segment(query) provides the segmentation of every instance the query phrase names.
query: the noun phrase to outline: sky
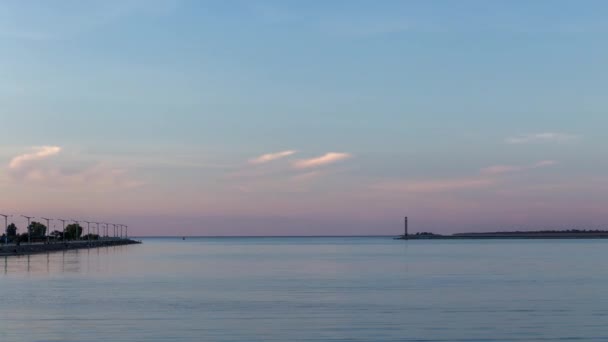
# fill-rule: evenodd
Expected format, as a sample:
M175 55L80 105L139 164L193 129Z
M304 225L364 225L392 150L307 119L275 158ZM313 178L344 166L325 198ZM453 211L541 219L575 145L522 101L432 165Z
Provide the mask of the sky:
M0 213L9 213L23 232L25 215L129 224L129 235L386 235L401 233L403 216L409 216L410 230L444 233L522 229L608 228L608 99L606 95L608 48L608 3L604 1L211 1L148 0L98 1L10 1L0 1Z

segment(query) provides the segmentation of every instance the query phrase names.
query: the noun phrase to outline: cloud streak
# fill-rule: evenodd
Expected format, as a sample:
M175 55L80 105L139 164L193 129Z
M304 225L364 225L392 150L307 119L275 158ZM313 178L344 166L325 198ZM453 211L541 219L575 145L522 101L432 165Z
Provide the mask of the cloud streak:
M374 186L375 189L392 191L396 192L417 193L438 193L462 190L466 190L484 188L495 184L495 180L488 178L464 178L460 179L449 179L431 180L409 181L392 181L380 183Z
M285 151L265 154L255 158L249 160L250 165L251 164L262 164L287 157L292 155L296 153L296 151L294 150L287 150Z
M309 159L305 159L299 160L293 163L293 167L301 169L313 168L331 164L351 158L352 154L346 153L330 152L321 156Z
M102 162L92 163L84 161L76 156L57 158L63 150L60 146L42 146L32 148L32 152L19 155L12 158L8 165L8 175L15 181L50 186L72 186L76 189L96 189L133 188L144 184L130 178L127 171Z
M496 165L487 167L480 170L481 175L464 178L458 178L419 180L391 180L378 183L372 186L373 189L390 192L413 194L445 193L459 191L466 191L484 189L499 184L501 180L500 175L505 174L553 166L558 162L551 160L543 160L529 165Z
M495 175L509 173L520 172L528 170L553 166L557 164L557 162L552 160L543 160L530 165L495 165L484 168L479 171L485 175Z
M61 152L61 147L55 146L42 146L33 148L34 152L20 155L15 157L10 161L9 166L10 169L16 170L21 168L32 162L48 158Z
M506 138L505 142L508 144L521 144L544 143L558 143L569 142L574 140L578 138L578 136L570 134L553 132L546 132L542 133L529 134Z

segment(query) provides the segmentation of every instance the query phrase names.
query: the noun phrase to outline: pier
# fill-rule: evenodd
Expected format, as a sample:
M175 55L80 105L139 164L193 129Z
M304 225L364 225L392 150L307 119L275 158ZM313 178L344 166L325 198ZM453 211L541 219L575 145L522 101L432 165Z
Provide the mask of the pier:
M36 221L34 216L20 215L0 214L0 217L4 218L4 232L0 237L0 256L25 255L58 251L116 246L123 245L140 244L141 242L129 238L127 225L111 223L82 220L40 217L40 219L46 221L46 225ZM9 218L13 217L27 219L26 232L19 234L17 225L13 222L9 225ZM61 230L50 231L52 221L61 222ZM86 229L80 223L86 223Z
M97 248L124 245L140 244L142 242L126 238L109 238L111 239L89 240L91 241L82 240L60 242L62 241L46 243L42 242L38 243L6 244L0 244L0 257L4 256L25 255L43 253L61 251L79 249Z

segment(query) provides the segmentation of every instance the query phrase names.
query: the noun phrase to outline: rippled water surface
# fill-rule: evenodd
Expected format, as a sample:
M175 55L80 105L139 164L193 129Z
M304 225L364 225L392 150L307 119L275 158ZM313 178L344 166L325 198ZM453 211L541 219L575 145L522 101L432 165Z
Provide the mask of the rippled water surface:
M367 238L256 238L144 239L144 244L0 259L0 341L484 341L608 341L608 240L394 241L389 238Z

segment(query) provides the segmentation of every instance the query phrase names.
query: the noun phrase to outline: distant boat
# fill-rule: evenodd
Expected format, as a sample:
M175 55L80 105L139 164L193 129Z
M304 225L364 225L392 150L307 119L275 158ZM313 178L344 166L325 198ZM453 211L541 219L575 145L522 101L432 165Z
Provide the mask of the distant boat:
M185 240L185 237L184 237L181 239Z

